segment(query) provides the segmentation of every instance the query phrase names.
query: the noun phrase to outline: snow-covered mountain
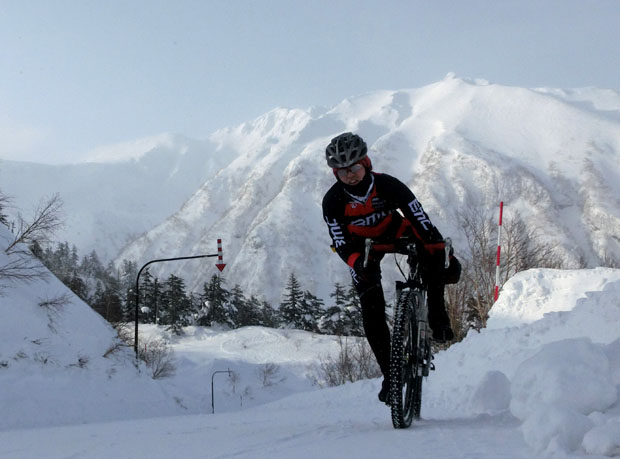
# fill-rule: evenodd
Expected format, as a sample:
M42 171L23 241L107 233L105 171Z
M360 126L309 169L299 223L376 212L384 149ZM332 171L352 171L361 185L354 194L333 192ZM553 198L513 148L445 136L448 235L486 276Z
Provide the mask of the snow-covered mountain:
M278 108L250 122L214 133L210 139L216 146L214 155L235 158L205 181L192 197L171 217L126 247L118 257L140 261L215 252L217 238L223 238L227 280L239 284L246 292L261 295L277 303L290 272L295 272L303 287L326 299L337 281L348 283L348 273L341 260L330 252L329 239L320 208L323 195L335 179L324 161L324 148L332 137L344 131L354 131L366 138L375 170L395 175L410 185L439 229L456 240L457 253L464 240L453 215L461 209L493 210L504 200L506 219L517 212L574 267L585 261L588 266L598 266L605 255L620 260L620 93L592 88L569 90L508 87L477 80L471 81L448 76L444 80L416 90L380 91L347 99L330 109L291 110ZM184 263L159 265L156 269L181 273L191 288L198 289L215 268L193 260ZM387 269L386 280L394 275Z
M202 183L230 161L230 155L214 155L214 146L208 141L198 141L178 135L165 134L120 145L104 147L92 152L92 162L64 165L50 165L0 160L0 190L12 197L13 209L7 209L10 214L20 210L26 218L33 211L40 199L58 193L62 199L65 225L56 235L57 240L75 244L82 256L94 249L105 261L115 257L124 245L166 218L180 207Z

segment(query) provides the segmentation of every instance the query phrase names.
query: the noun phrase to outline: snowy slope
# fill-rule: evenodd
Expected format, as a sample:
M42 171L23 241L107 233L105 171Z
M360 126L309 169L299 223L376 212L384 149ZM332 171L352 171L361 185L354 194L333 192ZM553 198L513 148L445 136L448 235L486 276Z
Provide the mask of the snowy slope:
M309 364L335 349L331 338L298 331L276 330L254 327L231 331L190 327L184 337L170 338L178 360L177 376L157 383L163 392L174 397L189 415L160 417L171 414L166 406L152 406L151 419L142 419L146 412L130 399L142 391L142 397L157 399L154 383L125 370L107 376L96 364L81 368L52 368L27 357L0 369L0 399L4 424L0 430L0 456L4 458L207 457L279 458L300 457L412 457L413 452L438 458L620 457L620 303L620 270L597 269L568 271L536 270L521 273L510 280L492 313L488 329L470 333L464 341L436 355L437 370L424 382L423 419L404 431L393 431L387 408L375 400L381 380L370 380L319 391L308 383ZM56 360L70 362L76 359L76 347L90 353L90 341L109 341L109 328L90 327L90 339L80 335L92 320L87 312L83 317L72 316L74 327L58 320L57 331L65 343L55 348ZM3 328L2 356L25 344L22 336L35 336L26 330L10 332ZM36 412L24 398L13 403L14 394L23 392L18 385L30 378L41 382L29 392L38 401ZM268 362L280 367L269 386L258 383L256 370ZM2 297L1 323L15 322L32 300L23 300L20 312L8 307ZM210 414L210 376L214 370L234 370L235 378L219 373L215 379L215 414ZM35 317L27 311L28 329L47 328L48 317ZM120 395L113 380L132 384ZM66 385L71 387L72 398L57 389ZM146 331L152 335L166 335L152 326ZM31 290L39 293L43 286L36 284ZM105 419L125 420L90 424ZM10 292L8 298L24 297ZM82 413L77 420L71 414Z
M109 324L76 296L50 273L45 279L26 283L10 283L0 278L0 384L2 395L0 399L0 429L85 422L94 420L119 419L119 414L124 413L130 418L183 412L171 396L148 376L144 366L136 369L134 353L119 342L115 332ZM18 259L13 255L9 256L3 251L11 234L0 224L0 270Z
M153 227L178 209L185 200L209 177L230 161L230 156L214 155L214 147L210 142L193 140L182 136L167 134L126 144L101 148L93 153L92 162L66 165L50 165L0 160L0 191L12 197L13 214L19 209L27 218L42 197L58 193L63 201L65 225L56 235L58 241L66 241L77 246L80 255L86 255L94 248L103 260L113 259L124 244Z
M414 90L380 91L348 99L329 110L275 110L251 122L212 134L217 154L236 158L206 182L175 214L122 251L119 258L139 260L214 252L216 238L223 238L228 281L277 304L289 273L294 270L306 288L327 299L335 281L348 283L348 272L339 258L330 254L328 235L321 215L320 200L335 178L324 162L324 148L332 136L348 130L360 133L368 141L375 170L394 174L411 186L440 230L455 239L457 250L465 244L454 218L455 212L470 207L491 211L504 199L506 219L518 212L575 267L582 261L597 267L605 254L620 259L620 98L616 92L589 88L581 90L526 89L459 79L450 75L438 83ZM154 268L181 273L191 288L199 289L213 268L193 261L174 265L160 265ZM386 279L394 277L388 268Z

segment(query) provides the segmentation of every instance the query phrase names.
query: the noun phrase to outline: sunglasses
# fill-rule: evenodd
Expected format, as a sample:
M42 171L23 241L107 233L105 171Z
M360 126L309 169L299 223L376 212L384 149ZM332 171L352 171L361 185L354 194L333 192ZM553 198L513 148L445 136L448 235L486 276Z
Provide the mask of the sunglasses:
M345 178L348 174L349 173L356 174L360 172L360 171L364 169L364 165L357 163L353 165L345 168L341 168L337 170L337 173L340 178Z

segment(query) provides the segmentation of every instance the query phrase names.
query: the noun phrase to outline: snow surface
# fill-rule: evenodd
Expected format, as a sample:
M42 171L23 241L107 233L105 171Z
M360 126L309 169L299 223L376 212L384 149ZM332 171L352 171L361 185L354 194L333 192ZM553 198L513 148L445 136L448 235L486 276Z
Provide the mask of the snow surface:
M155 326L143 327L144 334L168 338L176 354L177 372L171 379L152 380L144 366L136 366L130 349L117 347L118 342L111 327L53 277L25 285L0 283L0 413L0 458L214 457L282 458L299 457L411 457L415 455L442 458L620 457L620 270L601 269L572 271L534 270L520 273L508 282L490 317L488 329L470 332L463 341L436 355L437 370L424 382L423 419L404 431L393 430L388 409L375 399L381 380L367 380L323 390L311 383L320 357L338 351L334 338L298 331L251 327L230 331L190 326L183 337L173 337ZM50 309L39 304L63 294L67 297L66 305ZM0 267L15 260L0 250ZM211 383L213 376L215 414L211 414ZM0 225L0 243L11 236ZM213 372L231 370L234 376ZM275 371L266 376L269 363Z

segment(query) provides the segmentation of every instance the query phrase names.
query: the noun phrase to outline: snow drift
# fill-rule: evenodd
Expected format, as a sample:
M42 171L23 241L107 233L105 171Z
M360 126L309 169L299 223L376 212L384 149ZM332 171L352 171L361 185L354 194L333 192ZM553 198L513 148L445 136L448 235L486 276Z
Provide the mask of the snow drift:
M613 456L620 453L620 436L617 431L620 420L620 303L620 270L599 268L591 270L532 270L515 275L506 285L498 301L491 310L487 328L480 333L471 330L465 339L436 357L437 371L426 387L427 416L448 417L479 414L492 415L508 411L522 421L521 429L528 444L540 454L544 452L565 457L568 453L581 452Z

